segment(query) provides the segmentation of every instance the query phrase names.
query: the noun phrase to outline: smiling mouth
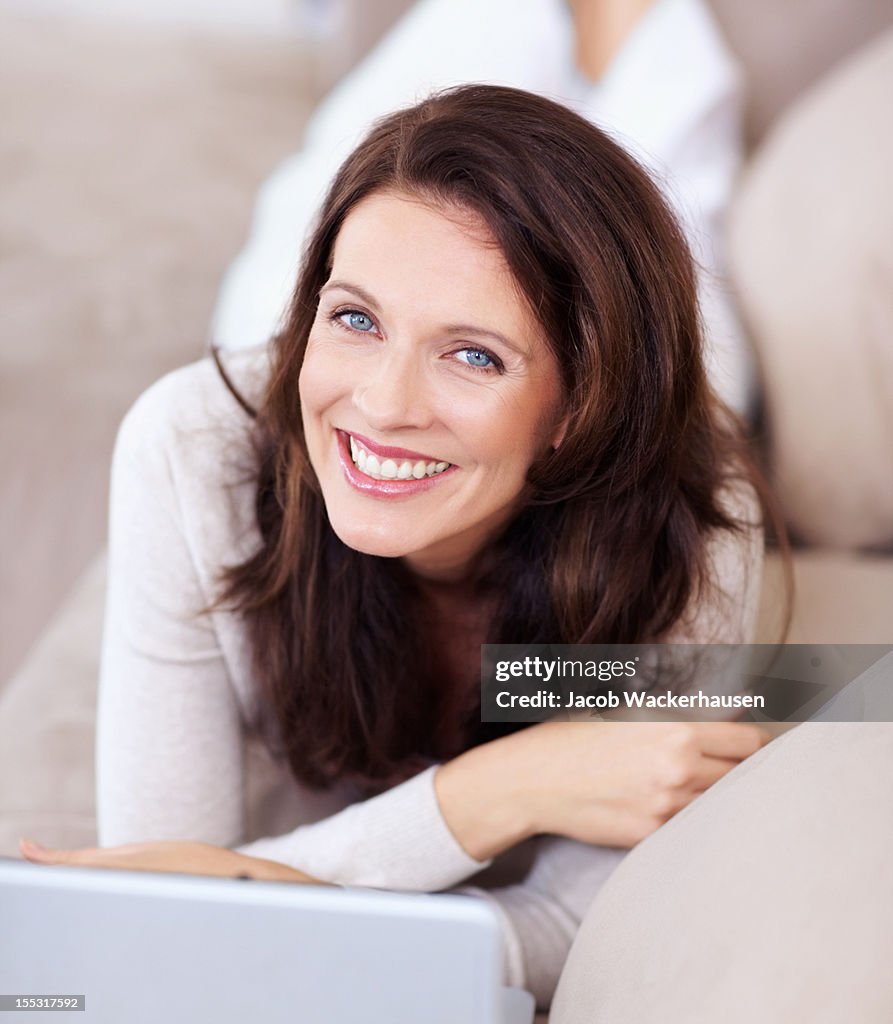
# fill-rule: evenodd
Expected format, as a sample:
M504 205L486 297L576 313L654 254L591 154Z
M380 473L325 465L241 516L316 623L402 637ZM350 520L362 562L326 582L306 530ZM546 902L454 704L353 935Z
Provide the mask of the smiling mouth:
M449 469L452 464L444 461L437 461L421 458L416 459L381 457L370 451L352 435L348 434L350 456L354 464L361 473L375 480L398 481L420 480L437 476Z

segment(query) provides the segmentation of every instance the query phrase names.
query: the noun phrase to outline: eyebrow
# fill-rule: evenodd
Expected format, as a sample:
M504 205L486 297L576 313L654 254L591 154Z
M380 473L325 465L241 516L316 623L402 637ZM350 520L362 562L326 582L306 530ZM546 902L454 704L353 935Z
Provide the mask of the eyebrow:
M369 306L377 308L378 304L372 295L360 286L337 280L329 280L320 291L321 296L328 291L337 289L349 292L355 295Z
M446 333L452 335L491 339L501 343L511 350L524 357L529 357L529 352L519 344L499 332L473 325L461 324L448 324L441 329ZM329 291L337 289L353 294L375 311L379 308L377 301L371 294L360 286L345 281L335 280L329 280L320 291L320 296Z

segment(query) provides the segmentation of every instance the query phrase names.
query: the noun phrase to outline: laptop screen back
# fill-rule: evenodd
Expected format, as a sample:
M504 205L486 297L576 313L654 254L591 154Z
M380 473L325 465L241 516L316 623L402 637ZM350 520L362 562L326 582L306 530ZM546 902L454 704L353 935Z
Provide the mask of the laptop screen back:
M421 1024L498 1024L502 1019L500 985L502 945L499 927L487 906L469 897L375 892L241 880L45 866L0 860L0 993L85 995L85 1021L137 1024L162 1021L216 1024Z

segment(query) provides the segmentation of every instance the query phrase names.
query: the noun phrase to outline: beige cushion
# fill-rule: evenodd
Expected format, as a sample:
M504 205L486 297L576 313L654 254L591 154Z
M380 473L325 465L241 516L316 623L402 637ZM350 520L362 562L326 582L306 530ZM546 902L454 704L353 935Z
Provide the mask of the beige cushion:
M833 644L888 644L892 642L891 613L893 606L893 557L881 557L823 550L801 550L796 552L792 564L794 593L789 628L784 637L787 643ZM760 613L756 639L759 643L776 643L782 637L786 622L786 592L783 563L777 553L770 553L764 566Z
M810 723L786 733L740 766L633 851L612 876L593 905L574 944L555 997L549 1024L638 1024L655 1021L691 1024L787 1024L791 1022L885 1024L893 1019L893 931L890 927L893 887L889 858L893 843L890 779L893 775L893 723Z
M94 846L96 839L94 780L94 747L97 676L105 589L106 561L104 556L95 561L73 589L65 603L19 671L0 694L0 856L18 856L18 838L31 838L51 846Z
M731 240L733 274L762 367L771 435L774 474L785 512L795 532L808 542L840 546L883 546L893 543L893 191L889 186L893 160L893 122L888 111L893 88L893 32L889 32L792 108L756 157L733 210Z
M893 24L893 5L887 0L750 0L708 0L730 46L742 63L747 89L747 129L750 142L758 141L784 108L812 83L820 78L845 56L858 50Z

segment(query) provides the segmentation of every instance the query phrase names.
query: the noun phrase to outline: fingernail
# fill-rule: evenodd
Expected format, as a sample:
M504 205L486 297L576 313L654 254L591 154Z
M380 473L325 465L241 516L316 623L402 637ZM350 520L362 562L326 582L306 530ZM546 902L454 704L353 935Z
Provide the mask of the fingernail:
M20 841L20 849L26 849L30 852L38 854L47 852L43 846L35 841L30 839L22 838Z

